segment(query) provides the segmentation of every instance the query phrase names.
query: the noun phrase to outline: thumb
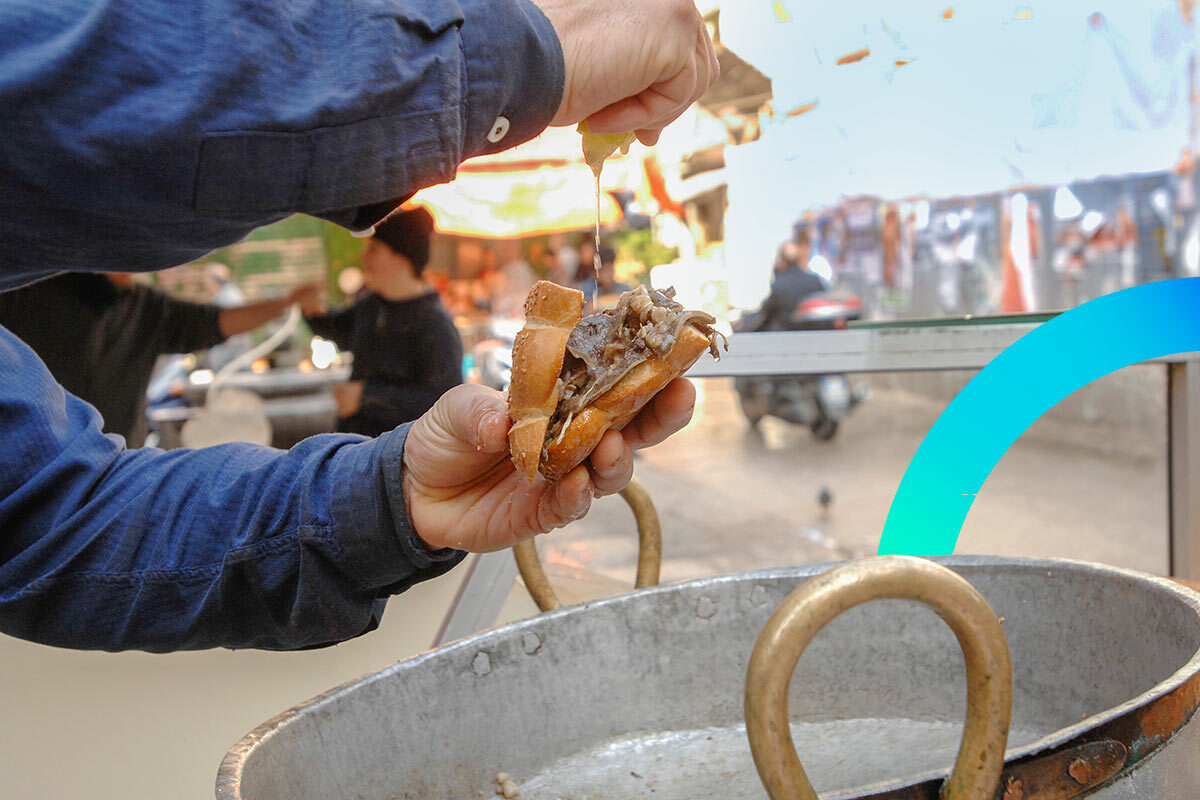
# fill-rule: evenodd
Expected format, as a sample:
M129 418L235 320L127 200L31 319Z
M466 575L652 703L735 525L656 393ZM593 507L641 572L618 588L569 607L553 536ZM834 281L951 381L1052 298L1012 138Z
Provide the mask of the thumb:
M458 451L473 451L483 453L498 453L507 450L507 434L510 423L503 394L487 387L466 383L454 388L444 394L414 428L424 424L432 446L437 446Z

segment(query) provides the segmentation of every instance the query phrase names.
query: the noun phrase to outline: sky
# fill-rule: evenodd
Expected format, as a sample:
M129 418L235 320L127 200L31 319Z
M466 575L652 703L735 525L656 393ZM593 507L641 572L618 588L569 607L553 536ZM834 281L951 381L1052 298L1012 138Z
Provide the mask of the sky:
M726 149L730 194L728 260L767 259L803 209L829 204L845 194L869 193L888 198L983 193L1026 184L1059 184L1082 178L1170 168L1188 140L1187 62L1197 50L1196 26L1185 23L1176 0L1064 0L975 2L956 6L945 0L839 0L743 0L721 3L721 36L725 45L773 79L775 119L766 122L759 142ZM869 47L870 55L856 63L837 65L838 57ZM816 101L813 111L789 119L786 112ZM942 17L948 7L955 9L951 20Z

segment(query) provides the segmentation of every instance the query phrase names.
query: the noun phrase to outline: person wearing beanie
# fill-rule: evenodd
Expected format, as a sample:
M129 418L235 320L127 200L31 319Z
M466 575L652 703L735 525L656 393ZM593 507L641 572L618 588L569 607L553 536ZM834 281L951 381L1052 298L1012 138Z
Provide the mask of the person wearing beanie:
M433 218L424 207L397 212L378 224L363 254L365 297L343 309L327 313L317 300L302 308L312 332L355 354L350 381L335 389L339 431L375 437L423 415L443 393L462 382L463 351L460 336L436 293L422 278L429 259Z
M586 267L589 274L583 281L579 287L588 303L599 297L607 297L629 291L631 287L627 284L616 280L615 273L615 252L611 247L604 245L599 248L600 268L597 276L591 263L580 268Z

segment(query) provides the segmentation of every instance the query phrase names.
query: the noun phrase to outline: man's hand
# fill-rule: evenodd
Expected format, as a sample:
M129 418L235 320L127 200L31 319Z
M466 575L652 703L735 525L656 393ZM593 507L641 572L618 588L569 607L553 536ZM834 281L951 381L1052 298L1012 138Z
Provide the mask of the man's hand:
M333 387L333 394L337 409L338 416L343 419L351 417L360 410L364 385L363 381L351 381Z
M307 317L323 315L327 309L324 289L322 285L314 282L297 287L288 295L288 305L298 304L303 314Z
M532 0L550 20L560 40L565 62L565 81L562 101L551 125L571 125L585 119L594 133L619 133L634 131L645 145L656 143L660 130L683 113L719 76L719 65L706 26L692 0Z
M660 392L622 432L608 431L587 462L553 485L539 475L533 486L517 473L509 455L507 435L510 424L503 394L477 385L463 385L449 391L412 426L405 445L403 487L409 514L416 531L432 550L449 547L484 553L506 548L534 535L561 527L586 515L593 497L619 492L630 480L633 471L632 450L658 443L688 424L696 398L694 387L685 379L677 379Z

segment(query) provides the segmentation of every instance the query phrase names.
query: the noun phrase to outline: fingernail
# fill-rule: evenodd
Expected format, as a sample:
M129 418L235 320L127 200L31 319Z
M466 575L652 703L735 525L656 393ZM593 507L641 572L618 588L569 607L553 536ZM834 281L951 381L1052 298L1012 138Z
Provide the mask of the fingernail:
M500 415L498 411L493 410L484 413L481 417L477 426L475 446L477 450L482 448L487 441L487 431L488 427L496 423Z
M572 504L573 510L569 516L570 520L573 521L583 518L589 510L591 501L594 496L592 487L589 481L577 495L575 500Z

